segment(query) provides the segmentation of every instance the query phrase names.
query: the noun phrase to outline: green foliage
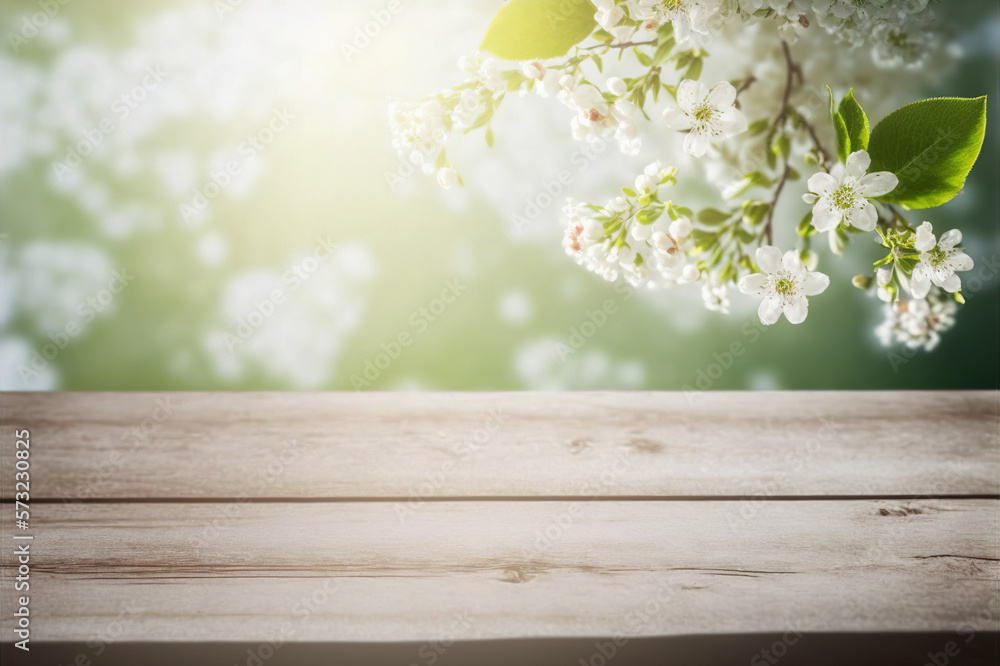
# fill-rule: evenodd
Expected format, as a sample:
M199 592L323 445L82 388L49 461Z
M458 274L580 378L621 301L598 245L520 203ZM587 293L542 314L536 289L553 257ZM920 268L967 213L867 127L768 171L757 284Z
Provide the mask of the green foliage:
M596 27L594 17L595 9L589 0L509 0L495 15L488 28L481 48L502 59L517 60L555 58L564 55L575 45L590 35Z
M837 140L837 155L841 162L845 162L850 154L859 150L868 150L870 129L867 116L862 108L855 98L851 89L838 106L836 106L832 89L828 86L830 113Z
M869 150L872 160L871 171L890 171L898 177L900 183L894 191L881 198L883 202L898 204L913 209L924 209L942 205L958 194L977 159L984 141L986 121L986 96L974 99L946 98L931 99L904 106L883 119L872 131Z
M849 149L848 154L861 150L869 150L870 128L868 117L854 96L852 88L841 102L838 112L844 122L849 142Z

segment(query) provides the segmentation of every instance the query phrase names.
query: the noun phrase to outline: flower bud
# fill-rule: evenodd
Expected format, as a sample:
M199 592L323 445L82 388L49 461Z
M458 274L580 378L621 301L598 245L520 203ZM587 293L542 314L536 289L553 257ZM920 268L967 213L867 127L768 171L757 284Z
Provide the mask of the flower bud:
M529 62L525 62L522 66L522 74L530 79L541 80L544 78L546 71L544 66L539 61L531 61Z
M577 86L577 81L571 74L566 74L559 78L559 84L562 89L568 92L572 92L576 90Z
M672 222L670 226L670 235L679 239L685 238L689 236L693 228L692 223L686 218L683 217Z
M607 87L609 92L616 96L621 96L627 94L627 85L620 77L612 77L607 80Z
M458 175L456 171L447 167L443 167L437 171L437 181L440 186L445 189L449 189L458 183Z

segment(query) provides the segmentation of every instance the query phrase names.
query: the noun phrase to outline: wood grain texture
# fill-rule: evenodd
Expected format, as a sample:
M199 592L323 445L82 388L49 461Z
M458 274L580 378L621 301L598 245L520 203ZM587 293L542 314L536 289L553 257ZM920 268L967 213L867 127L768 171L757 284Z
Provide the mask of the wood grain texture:
M13 428L29 427L32 433L33 498L271 498L664 496L996 495L999 475L995 392L911 393L650 393L274 394L109 393L3 394L3 457L9 458ZM12 487L6 485L3 498L11 499Z
M402 520L392 503L276 504L53 504L38 508L33 561L33 619L37 640L88 640L114 627L119 640L265 640L285 633L285 640L341 641L467 639L523 636L660 635L802 631L951 631L981 614L995 595L999 566L995 526L998 504L993 500L865 501L766 501L747 514L744 503L671 501L615 502L443 502L427 504ZM2 593L10 603L12 567L6 562ZM5 615L0 621L9 631L11 618Z

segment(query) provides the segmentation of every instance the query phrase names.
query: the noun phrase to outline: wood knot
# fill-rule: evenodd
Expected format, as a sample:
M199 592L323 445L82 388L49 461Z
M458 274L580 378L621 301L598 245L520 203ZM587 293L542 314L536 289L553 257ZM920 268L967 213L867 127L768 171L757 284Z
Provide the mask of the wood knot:
M923 514L925 510L916 507L904 506L905 507L883 508L879 509L878 514L882 516L890 516L903 517L911 515L916 515Z
M499 577L502 582L513 583L526 583L537 576L519 568L506 568Z
M662 452L664 450L664 446L660 443L653 440L642 438L637 438L628 440L627 445L631 450L640 453L646 453L653 454Z

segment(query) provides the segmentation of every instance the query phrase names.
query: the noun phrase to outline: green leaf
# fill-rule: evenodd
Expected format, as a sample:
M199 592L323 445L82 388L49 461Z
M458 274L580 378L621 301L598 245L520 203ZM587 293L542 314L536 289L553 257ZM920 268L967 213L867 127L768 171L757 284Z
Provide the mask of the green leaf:
M815 235L816 231L812 224L813 212L810 210L802 219L797 226L796 233L801 237L807 239Z
M847 125L843 117L836 108L832 89L828 85L829 103L831 118L836 132L837 144L837 154L841 162L846 162L847 158L851 152L851 143Z
M748 128L748 135L752 137L760 135L769 128L770 123L769 119L760 119L750 124Z
M722 224L733 217L732 213L729 213L711 208L707 208L700 211L697 216L698 221L704 225L715 226Z
M668 38L659 43L653 57L653 63L656 65L661 65L666 62L670 55L671 51L675 45L675 40L672 38Z
M986 118L986 96L974 99L948 98L931 99L904 106L883 119L872 131L869 148L872 161L870 172L890 171L898 177L899 183L895 190L879 200L905 206L912 209L922 209L940 206L955 197L961 190L980 153L985 136Z
M697 81L700 78L703 67L703 60L700 58L696 58L688 68L684 75L684 79L689 79Z
M840 103L839 113L845 124L849 140L849 154L861 150L868 150L869 145L870 129L868 117L854 96L852 88Z
M486 142L489 147L493 147L494 143L494 134L492 128L488 127L485 133L485 138Z
M509 0L492 19L480 48L506 60L520 60L554 58L565 55L572 47L590 35L596 26L594 6L588 0Z

